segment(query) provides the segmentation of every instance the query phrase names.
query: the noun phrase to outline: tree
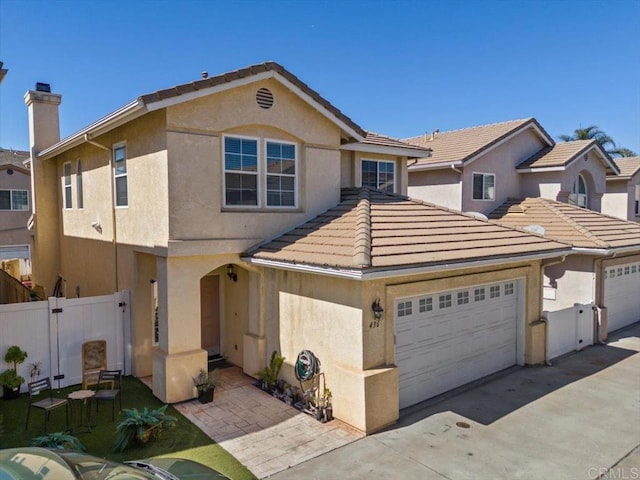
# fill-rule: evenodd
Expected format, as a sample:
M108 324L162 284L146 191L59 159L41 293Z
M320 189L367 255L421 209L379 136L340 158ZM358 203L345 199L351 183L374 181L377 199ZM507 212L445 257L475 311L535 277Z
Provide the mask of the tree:
M637 154L631 150L623 147L617 147L614 140L602 130L593 125L583 128L581 127L574 130L573 135L560 135L559 138L566 142L580 140L594 140L610 155L614 157L627 157L636 156Z

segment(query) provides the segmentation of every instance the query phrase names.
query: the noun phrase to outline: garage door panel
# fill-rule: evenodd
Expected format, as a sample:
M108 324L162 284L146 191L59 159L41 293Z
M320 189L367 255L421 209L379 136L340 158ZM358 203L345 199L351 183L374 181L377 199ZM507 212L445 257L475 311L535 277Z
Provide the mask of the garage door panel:
M607 308L608 326L608 331L611 332L629 325L640 320L640 262L634 262L604 269L604 304Z
M401 408L418 402L512 365L516 363L516 357L519 281L514 280L500 283L403 299L396 303L396 362L399 368L400 404Z

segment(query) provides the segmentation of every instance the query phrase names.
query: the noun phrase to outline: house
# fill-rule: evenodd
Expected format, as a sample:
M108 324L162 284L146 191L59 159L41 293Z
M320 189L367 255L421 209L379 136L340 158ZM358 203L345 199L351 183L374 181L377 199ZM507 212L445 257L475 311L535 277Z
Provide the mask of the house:
M292 383L295 356L305 348L319 356L333 399L335 416L368 433L395 422L399 408L514 364L537 364L544 361L544 327L541 323L541 265L571 252L567 244L408 198L408 162L429 156L429 148L366 131L278 63L268 62L142 96L66 138L59 139L58 110L62 97L43 84L24 96L30 112L32 171L34 178L34 280L50 293L56 284L75 295L99 295L127 289L131 295L131 333L132 371L136 377L152 376L153 394L170 403L194 398L192 377L217 354L254 376L275 349L287 358L283 374ZM440 353L432 354L428 337L438 335Z
M620 171L620 175L607 175L606 180L606 191L602 201L602 212L620 218L632 221L640 222L640 156L635 157L617 158L613 159Z
M463 211L474 211L487 215L509 198L542 197L587 207L595 211L601 211L601 199L606 190L605 179L607 173L618 174L619 170L605 151L594 141L576 141L557 144L534 118L523 119L445 132L441 132L404 139L409 143L431 149L432 155L409 164L409 193L411 197L435 202L447 207Z
M29 152L0 148L0 257L1 269L17 279L26 278L31 272L31 235L27 228L27 224L31 213L31 182L30 171L26 168L25 163L29 158Z

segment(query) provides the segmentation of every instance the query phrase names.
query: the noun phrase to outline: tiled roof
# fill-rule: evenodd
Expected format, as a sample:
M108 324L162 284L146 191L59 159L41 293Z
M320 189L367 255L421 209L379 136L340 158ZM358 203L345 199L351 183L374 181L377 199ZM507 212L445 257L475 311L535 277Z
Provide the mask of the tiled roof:
M557 144L543 149L517 166L518 169L541 168L550 167L565 166L588 149L595 144L595 140L577 140Z
M640 155L635 157L631 157L615 158L613 160L618 167L620 171L620 175L612 175L607 177L608 180L614 180L617 178L630 178L634 176L640 169Z
M23 161L28 159L30 157L30 153L26 151L9 150L0 148L0 165L7 165L9 164L24 168Z
M509 199L490 214L490 218L510 226L523 228L532 225L539 225L543 227L547 238L569 243L576 247L605 249L635 246L640 250L640 223L626 221L590 210L543 198L527 198L525 199Z
M293 84L358 133L364 138L366 132L358 125L309 86L276 62L269 61L264 63L250 66L192 82L183 84L170 88L143 95L139 98L146 104L155 102L231 82L255 75L264 72L272 71L278 73Z
M338 205L295 229L249 253L253 258L287 263L347 268L364 270L373 268L408 267L453 264L469 261L507 258L516 260L520 256L567 250L568 245L539 236L402 196L390 194L364 187L343 190L341 201Z
M422 147L432 148L432 154L430 158L421 159L409 169L418 169L422 166L445 163L463 163L499 142L516 131L529 125L534 126L547 136L550 143L554 142L534 118L522 119L438 133L432 138L429 134L403 139L403 141Z
M367 131L366 136L362 143L369 144L393 147L399 147L413 149L418 151L422 151L426 148L424 146L420 146L403 141L395 138L372 132Z

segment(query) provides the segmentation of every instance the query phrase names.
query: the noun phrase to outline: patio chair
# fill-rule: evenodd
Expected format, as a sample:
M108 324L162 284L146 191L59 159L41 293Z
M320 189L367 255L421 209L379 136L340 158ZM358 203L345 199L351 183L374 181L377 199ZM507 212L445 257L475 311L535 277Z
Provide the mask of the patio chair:
M120 370L101 370L99 373L99 377L97 386L97 390L93 398L96 402L96 413L98 410L100 401L108 400L112 400L112 420L115 420L115 403L116 397L119 401L120 410L122 410L122 397L121 393L122 385L121 387L122 371ZM102 388L106 384L110 384L111 388Z
M46 434L51 410L53 410L59 407L65 406L66 420L66 426L69 426L69 403L67 399L53 397L52 389L49 377L36 381L28 384L29 396L29 402L25 430L27 430L29 422L31 410L33 408L42 409L45 415L44 422L44 429ZM44 397L38 401L38 395L48 390L48 396L42 396Z
M105 340L93 340L82 343L82 378L83 380L82 387L85 391L89 385L97 385L100 370L107 369L107 345Z

